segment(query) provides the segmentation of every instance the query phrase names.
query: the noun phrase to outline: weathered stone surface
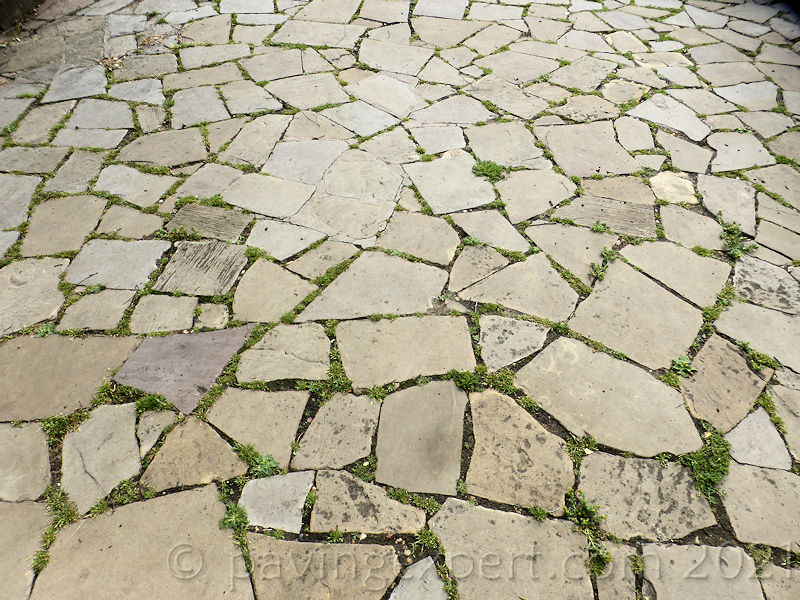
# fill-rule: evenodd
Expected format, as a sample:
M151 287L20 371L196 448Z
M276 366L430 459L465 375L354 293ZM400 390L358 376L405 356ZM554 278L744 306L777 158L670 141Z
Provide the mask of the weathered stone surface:
M4 191L3 197L0 201L0 228L4 229L16 227L27 220L28 206L38 185L41 181L41 178L33 176L5 174L0 173L0 185Z
M167 410L160 411L148 411L141 414L136 427L136 434L139 444L139 452L142 459L151 450L158 440L165 429L176 421L177 416L174 412Z
M738 295L749 301L767 308L775 309L790 314L800 313L800 285L791 275L781 268L759 259L744 255L737 260L734 278L734 286Z
M0 474L0 499L9 502L18 502L37 499L49 484L51 473L46 438L40 426L36 424L28 424L21 427L3 423L0 427L0 462L4 465L2 474Z
M426 516L424 511L401 503L388 497L384 489L365 483L348 472L322 470L317 472L316 486L319 497L312 510L310 528L310 532L349 531L367 533L415 533L425 525Z
M460 596L467 600L476 600L489 597L510 599L524 596L589 598L592 594L591 583L582 563L585 555L585 537L573 531L572 525L564 521L548 520L540 523L531 517L474 506L464 501L450 498L430 522L431 529L440 539L446 552L446 562L458 584ZM490 573L475 567L491 554L494 564L506 566ZM575 568L564 568L571 561L575 561Z
M145 285L159 258L170 246L170 242L155 240L127 241L97 239L86 243L67 269L66 281L85 286L98 284L115 289L140 289Z
M115 234L120 237L125 238L141 239L152 234L163 226L163 220L157 215L143 213L135 209L118 205L112 205L105 214L97 228L98 233Z
M446 155L434 161L404 165L405 170L419 190L423 198L431 207L436 215L475 207L490 203L494 200L494 193L491 185L485 180L477 177L471 172L475 162L471 156L465 153Z
M146 207L154 204L178 181L176 177L157 175L142 172L127 166L114 164L104 168L93 187L98 191L107 192L119 196L125 201L140 207Z
M447 279L447 272L434 267L410 262L378 252L368 252L361 256L314 300L298 317L302 321L325 319L348 319L368 316L374 314L409 314L427 311L432 305L432 299L439 295Z
M356 387L366 388L391 382L399 382L415 378L421 375L434 375L446 373L452 369L470 371L476 367L466 320L462 317L425 316L371 321L346 321L337 326L337 338L345 370ZM415 348L415 353L405 353L407 348Z
M786 376L781 376L778 381L783 385L772 387L772 393L776 414L783 420L785 429L784 437L789 448L790 452L795 459L800 455L800 389L796 389L786 386L794 382L786 380Z
M600 443L648 457L665 451L680 455L700 448L701 441L679 393L633 365L614 359L603 353L593 351L581 342L560 337L518 372L516 383L545 410L551 414L576 436L591 435Z
M285 218L294 215L311 196L314 191L314 187L303 183L259 174L248 174L239 178L222 193L223 200L236 206L267 216L278 218Z
M298 379L319 380L327 378L329 362L330 342L322 326L316 323L305 323L297 325L279 325L266 333L262 339L242 354L237 371L237 378L241 381L269 381L287 379Z
M64 529L50 549L50 563L37 580L33 596L38 600L64 598L65 590L77 597L98 597L106 594L146 596L166 594L172 597L180 597L185 594L197 598L227 596L234 599L253 600L252 590L231 579L231 571L241 573L245 566L236 549L230 532L219 528L219 520L225 515L225 507L219 500L215 486L206 486L127 505L92 519L79 522ZM180 548L183 562L177 562L175 547Z
M5 542L0 550L0 575L3 579L5 594L14 599L28 598L35 575L32 568L32 558L40 548L40 537L52 520L45 505L32 502L0 502L0 525L4 533Z
M492 117L493 113L487 110L479 101L469 97L460 95L444 99L420 110L412 112L410 116L413 120L422 124L457 124L464 125L483 122Z
M106 496L121 481L138 474L140 467L140 452L135 434L136 414L136 404L101 406L94 409L87 420L77 430L67 433L63 445L62 474L62 486L80 513L85 513L99 500Z
M365 33L365 28L359 25L347 25L299 21L289 20L271 40L278 43L302 43L314 46L329 46L335 48L353 48L357 40Z
M57 330L101 330L112 329L116 327L134 296L134 292L130 290L117 290L107 289L94 294L86 294L76 302L68 307L60 321Z
M304 75L282 79L268 83L265 87L268 92L290 105L300 109L308 109L329 104L340 104L348 101L348 96L338 83L332 74L328 73Z
M65 298L59 288L60 277L69 263L67 259L44 258L42 259L29 259L13 262L0 269L0 335L6 335L20 330L29 325L55 317Z
M12 146L0 151L0 171L30 173L48 173L56 170L69 150L65 148L56 148L44 146L30 147Z
M498 182L496 186L502 200L506 205L507 212L512 223L517 223L542 213L573 195L576 187L572 181L550 169L513 172L504 179Z
M770 417L764 409L759 407L756 411L752 412L726 435L726 439L731 445L731 456L739 463L755 466L776 469L788 470L791 468L792 460L780 435L771 421Z
M468 236L495 247L518 252L526 252L530 247L529 242L523 237L518 232L500 212L495 210L454 214L453 219L458 226L465 230Z
M745 133L725 132L723 133L715 133L709 136L707 141L709 145L717 151L711 166L713 172L727 171L774 164L775 160L753 134Z
M44 338L20 337L4 342L0 347L0 378L9 384L0 390L0 421L40 419L60 414L69 414L80 408L90 407L95 392L112 371L125 360L139 343L139 339L131 338L92 337L77 339L59 336L48 336ZM42 377L42 373L47 373L48 377Z
M661 207L660 212L667 239L679 243L688 248L698 246L708 249L722 249L722 242L721 237L722 229L721 225L712 219L679 207L670 205Z
M198 304L197 297L176 297L164 295L148 295L140 299L131 317L130 326L132 333L166 332L191 329L194 318L194 312Z
M800 594L800 581L796 569L786 569L770 564L764 566L762 574L760 578L765 595L768 600L790 600Z
M152 133L140 137L126 146L117 157L119 161L171 166L207 159L207 153L203 138L199 129L195 127L181 130Z
M272 528L296 534L301 531L305 500L314 482L314 471L302 471L253 480L246 483L239 498L239 506L246 510L249 524L263 527Z
M231 245L215 240L196 242L186 241L178 243L176 251L153 287L154 290L164 292L181 292L194 295L211 296L228 292L238 277L241 270L247 263L243 246Z
M219 154L220 161L236 165L252 165L258 169L264 164L278 139L282 136L292 118L288 115L266 115L244 124L232 140L229 147Z
M227 435L242 444L252 444L261 454L273 456L280 468L287 469L292 451L292 446L298 426L309 397L308 392L299 391L265 392L232 388L228 388L209 411L208 420Z
M47 103L98 95L105 93L106 77L104 67L97 65L92 66L78 67L65 70L55 76L41 103Z
M72 196L70 197L53 199L37 206L30 220L29 228L21 249L21 254L25 257L50 254L80 248L85 238L97 225L106 203L104 199L93 196Z
M481 356L486 366L491 370L497 370L528 356L541 348L544 344L547 335L548 329L540 324L519 319L515 319L493 315L485 315L480 318L480 336Z
M282 315L290 311L310 293L316 289L316 287L278 265L263 259L258 259L242 277L235 292L233 305L234 317L239 320L269 322L279 320Z
M204 122L213 122L227 120L230 116L214 87L206 86L205 87L191 88L178 91L173 96L174 104L171 109L172 115L171 124L173 128L178 129ZM196 47L200 49L205 47Z
M343 140L335 139L304 139L300 140L285 141L278 143L263 168L263 172L268 173L274 176L298 181L309 184L316 184L322 177L325 172L337 158L347 150L348 146Z
M547 127L543 129L543 140L553 153L556 161L565 171L568 176L576 175L582 177L588 177L595 174L627 174L638 170L638 163L616 142L613 127L609 121L593 123Z
M460 469L464 412L467 400L467 396L450 381L436 381L423 386L415 386L389 395L383 402L378 432L376 455L378 462L375 478L378 482L416 492L455 495Z
M433 558L428 557L408 567L397 586L393 591L390 600L447 600L447 595L444 588L444 583L439 576Z
M251 330L250 325L238 328L192 334L180 334L147 338L114 377L115 381L150 393L161 394L174 404L185 414L191 413L202 396L206 393L235 352L243 345Z
M670 96L663 94L657 94L630 110L627 114L680 132L695 141L701 141L709 134L710 128L701 121L691 109Z
M111 97L123 100L142 102L159 106L164 103L165 98L163 94L161 81L157 79L140 79L133 81L125 82L112 85L108 92ZM141 125L142 118L141 106L137 110ZM152 129L143 127L144 132L152 131ZM172 55L161 55L167 57Z
M669 367L672 359L683 354L694 339L702 323L700 311L681 301L624 263L616 261L608 267L605 278L596 285L593 294L579 306L570 322L570 326L577 331L612 348L623 352L634 360L650 368ZM651 340L659 340L658 345L653 345Z
M221 208L192 203L182 207L166 226L167 230L183 228L189 233L196 232L203 237L217 239L228 242L233 242L237 240L246 227L251 221L251 216L235 210L226 210Z
M546 256L542 253L527 257L525 261L514 263L461 291L459 295L464 299L484 303L496 303L521 312L546 318L555 321L565 320L572 313L578 299L578 294L569 285L551 266Z
M572 464L563 441L546 430L512 399L492 390L470 394L470 398L475 444L466 481L468 493L497 502L520 506L538 506L553 514L561 514L563 510L564 494L574 483Z
M484 278L509 264L509 261L494 249L486 246L465 246L451 268L448 288L453 291L459 291Z
M588 285L592 281L591 268L592 263L600 264L602 257L601 253L604 248L612 249L618 239L613 234L594 232L586 228L565 226L560 224L542 223L533 225L525 230L526 235L532 239L536 245L559 264L564 267Z
M310 279L323 275L328 269L341 263L354 255L358 250L356 246L347 243L328 240L305 253L300 257L288 263L286 267L290 270Z
M657 460L620 457L598 452L585 457L581 463L580 488L586 495L588 501L601 507L601 512L606 518L602 527L609 532L624 539L639 538L661 541L682 538L694 531L715 525L716 520L707 501L697 489L689 469L674 463L668 463L663 466Z
M459 237L449 224L443 219L406 211L396 213L392 218L383 233L378 239L378 247L397 250L428 261L444 265L450 263L460 242Z

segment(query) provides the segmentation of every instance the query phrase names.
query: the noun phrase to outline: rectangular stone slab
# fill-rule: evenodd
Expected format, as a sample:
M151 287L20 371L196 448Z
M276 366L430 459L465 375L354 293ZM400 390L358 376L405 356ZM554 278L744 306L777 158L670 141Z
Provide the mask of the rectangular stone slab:
M230 290L241 270L247 263L243 246L235 246L216 241L207 241L203 242L181 242L176 252L157 281L154 290L165 292L182 292L193 295L208 296L225 293Z

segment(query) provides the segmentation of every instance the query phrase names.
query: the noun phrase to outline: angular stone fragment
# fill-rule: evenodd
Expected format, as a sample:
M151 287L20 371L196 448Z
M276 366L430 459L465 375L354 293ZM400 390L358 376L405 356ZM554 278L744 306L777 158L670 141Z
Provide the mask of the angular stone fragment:
M228 147L219 154L219 160L236 165L250 165L259 168L264 164L273 148L284 132L292 119L289 115L267 115L257 118L241 126L241 130L235 136Z
M465 230L469 236L492 246L510 251L525 252L530 248L529 242L523 237L519 233L499 211L491 210L454 214L453 219L458 226Z
M455 495L460 469L464 411L467 400L467 396L450 381L436 381L423 386L412 387L387 396L382 405L376 453L378 461L375 481L414 492Z
M34 176L24 176L0 173L0 185L5 193L0 201L0 229L14 228L27 220L28 216L28 206L38 185L42 179Z
M676 206L661 206L660 212L667 239L679 243L688 248L698 246L708 249L722 249L722 242L721 238L722 228L715 220Z
M171 124L173 128L177 129L203 122L213 122L226 120L230 117L215 88L206 86L206 87L191 88L178 91L173 96L174 104L171 109L172 115Z
M508 260L495 250L487 246L465 246L451 268L450 277L448 287L451 291L459 291L484 278L509 264Z
M0 336L4 336L41 321L54 318L65 298L59 288L60 278L68 264L67 259L44 258L42 259L29 259L13 262L0 269Z
M265 220L258 220L252 230L246 242L248 246L254 246L262 249L275 258L282 261L287 259L308 247L310 245L325 238L324 234L309 228L279 221Z
M191 329L194 319L194 313L198 302L196 297L176 297L152 294L144 297L139 301L131 317L130 326L132 333L166 332Z
M395 214L378 240L378 246L385 248L398 250L435 263L446 265L451 261L460 242L458 235L443 219L406 211Z
M160 80L156 79L141 79L112 85L108 92L111 97L123 100L142 102L160 106L165 100L162 90L162 85ZM138 111L142 108L141 106L136 108L141 125L142 123L142 113ZM153 130L143 127L144 131L147 132Z
M408 567L405 573L392 593L389 600L447 600L447 594L444 588L444 583L439 576L434 562L430 556Z
M264 259L258 259L242 277L237 287L234 297L233 309L235 318L248 321L275 322L283 315L291 310L317 287L277 265Z
M753 303L790 314L800 314L800 286L794 278L784 270L763 260L744 255L737 260L735 269L734 286L738 295Z
M304 504L314 482L314 471L303 471L252 480L244 484L238 505L246 510L249 524L257 526L271 528L297 534L301 531Z
M457 95L437 102L426 108L411 113L411 119L423 124L458 124L465 125L485 121L492 117L494 113L490 112L477 100L467 96Z
M239 207L267 216L278 218L285 218L294 215L306 202L311 196L314 191L314 187L300 182L257 174L248 174L239 178L229 187L222 194L224 201Z
M316 184L331 165L349 147L343 140L320 140L312 139L310 140L284 141L277 144L269 159L265 164L262 171L277 177L299 181L308 184Z
M243 345L251 329L250 325L238 328L192 334L180 334L147 338L113 378L116 382L152 393L162 395L175 405L185 414L190 413L202 396L206 393L235 352Z
M273 42L290 44L301 43L316 46L329 46L333 48L353 48L366 29L359 25L335 24L289 20L272 39Z
M321 73L287 78L272 82L266 85L266 90L288 104L301 109L308 109L327 104L337 104L349 101L348 97L331 73Z
M601 251L606 248L612 249L618 240L613 234L594 232L587 228L566 226L560 224L543 223L533 225L525 230L526 235L532 239L536 245L560 265L566 268L588 286L592 281L591 268L592 263L599 264L602 260Z
M716 150L716 155L711 165L714 172L735 170L759 166L775 164L775 160L754 136L746 133L725 132L712 134L707 140L709 145Z
M628 115L649 121L680 132L695 141L701 141L710 132L710 128L701 121L692 110L670 96L663 94L657 94L641 103L627 113Z
M691 143L663 131L659 131L656 135L656 139L659 145L663 147L669 153L671 162L675 168L684 171L702 173L706 172L709 163L712 157L712 152L709 150L696 144Z
M171 166L192 162L205 160L208 154L199 128L194 127L176 131L167 131L148 134L138 138L124 148L117 157L119 161ZM227 118L227 114L221 119Z
M97 232L110 234L125 238L141 239L152 234L163 226L163 219L157 215L149 214L128 207L117 205L112 205L105 214L97 228Z
M506 207L510 221L515 224L540 214L573 195L576 188L575 184L565 176L550 169L543 169L532 171L515 171L502 180L496 183L496 187Z
M561 422L575 436L591 435L600 443L648 457L667 451L679 455L701 448L701 440L678 392L630 364L614 359L603 353L593 351L581 342L560 337L518 372L517 384L545 410Z
M290 270L310 279L323 275L328 269L341 263L357 253L357 247L351 244L328 240L321 244L305 253L300 257L288 263L286 267Z
M181 292L192 295L211 296L228 292L238 277L241 270L247 263L243 246L231 245L215 240L198 242L185 241L178 243L176 251L153 287L154 290L164 292Z
M49 254L80 248L85 238L97 225L106 203L104 199L93 196L73 196L49 200L37 206L30 220L29 228L21 249L21 254L25 257Z
M569 88L576 88L585 93L594 91L616 66L613 62L603 60L590 56L584 56L570 64L562 67L552 73L548 82ZM582 33L574 30L573 33Z
M4 465L0 478L0 500L11 502L19 502L38 499L50 483L51 475L46 436L38 424L29 424L22 426L14 426L3 422L0 426L0 463Z
M791 468L792 460L784 442L764 408L760 407L744 419L725 436L726 440L731 444L731 457L739 463L743 464L774 469L788 470Z
M49 173L56 170L68 152L68 148L56 148L45 146L29 147L13 146L0 150L0 171L30 173Z
M576 175L582 177L588 177L595 174L627 174L638 170L638 163L616 142L613 127L610 121L584 124L554 126L543 129L542 139L555 156L555 160L565 171L568 176Z
M760 578L765 595L768 600L790 600L800 594L800 580L796 569L787 569L776 566L773 564L768 564L764 566L762 574Z
M114 164L105 167L94 185L95 190L106 192L119 196L126 201L141 207L146 207L155 204L167 191L172 185L178 181L176 177L156 175L142 172L127 166Z
M477 600L488 597L515 599L519 597L552 598L559 597L592 598L592 584L583 566L586 543L585 537L574 531L570 523L558 520L537 521L531 517L471 505L464 501L450 498L430 522L431 530L439 537L446 552L446 562L458 584L460 596L465 600ZM489 572L477 567L488 556L493 556L492 563L498 567ZM566 568L573 560L576 567Z
M480 337L481 355L486 366L491 370L497 370L528 356L542 347L549 329L541 325L528 321L492 315L485 315L480 318Z
M97 95L105 94L106 78L105 69L99 65L78 67L65 70L56 75L41 102L48 103Z
M237 371L237 378L241 381L269 381L287 379L321 380L327 377L329 363L330 341L321 325L314 323L306 323L298 325L279 325L267 332L261 340L242 354Z
M601 507L601 512L606 518L602 527L609 532L624 539L640 538L662 541L682 538L694 531L715 525L716 520L707 501L696 487L690 471L685 467L670 462L663 466L656 460L620 457L598 452L585 457L581 464L580 488L586 495L588 501Z
M475 163L471 156L465 153L455 155L446 155L434 161L426 163L413 163L404 166L405 171L415 184L422 196L431 207L436 215L475 207L490 203L494 200L494 192L490 183L485 180L477 178L471 171Z
M142 459L151 450L158 440L164 430L175 422L177 416L174 412L167 410L160 411L148 411L140 415L136 428L136 435L139 442L139 452Z
M116 327L134 296L134 292L130 290L117 290L107 289L94 294L86 294L73 304L69 306L62 317L57 329L58 331L69 330L103 330L112 329Z

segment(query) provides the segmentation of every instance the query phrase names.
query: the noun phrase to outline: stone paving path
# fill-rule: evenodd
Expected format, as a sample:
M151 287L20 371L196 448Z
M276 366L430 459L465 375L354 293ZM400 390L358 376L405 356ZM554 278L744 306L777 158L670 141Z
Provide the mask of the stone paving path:
M788 5L734 0L415 0L46 0L33 18L2 38L0 78L0 595L5 599L161 598L290 600L798 599L800 588L800 19Z

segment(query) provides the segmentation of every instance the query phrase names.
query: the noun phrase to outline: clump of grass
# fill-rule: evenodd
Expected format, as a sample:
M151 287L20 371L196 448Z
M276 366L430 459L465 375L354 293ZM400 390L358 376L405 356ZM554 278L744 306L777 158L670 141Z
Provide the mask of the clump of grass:
M546 520L548 515L547 510L543 508L538 506L534 506L527 509L530 515L536 520L542 522Z
M723 242L723 248L730 258L736 260L745 254L749 254L759 247L755 244L748 243L741 230L740 226L735 223L727 223L723 221L720 213L718 220L723 227L723 231L721 235Z
M427 498L400 488L390 488L387 489L387 496L394 500L420 508L426 511L429 515L433 515L441 509L441 505L437 501L432 498Z
M566 499L565 514L567 518L575 523L575 529L587 536L587 548L589 555L587 566L590 573L599 576L612 561L612 557L602 542L602 535L600 527L605 517L600 512L600 507L588 503L583 492L570 490L567 494Z
M672 358L670 370L681 377L687 378L691 377L693 373L698 369L691 364L691 360L687 355L683 355L677 358L673 359Z
M61 488L51 485L45 491L42 497L48 508L48 512L53 519L42 536L42 548L34 554L32 567L35 574L39 574L49 561L49 548L55 540L56 532L60 529L76 521L79 516L77 511Z
M728 473L730 460L730 445L721 431L717 430L710 425L703 423L706 430L704 437L704 446L699 450L679 457L678 462L691 470L697 487L702 492L709 502L713 504L717 502L717 498L720 494L719 485Z
M479 161L472 167L473 174L478 177L482 177L488 180L489 182L494 183L504 178L504 170L502 166L491 161Z
M452 380L460 388L467 392L479 392L491 388L495 389L507 395L513 395L516 391L514 381L516 374L513 370L506 368L501 369L495 372L490 372L485 365L477 365L474 372L452 370L447 373L446 377Z
M280 472L278 465L274 458L270 455L262 455L256 450L252 444L236 444L234 449L238 457L249 465L249 472L253 477L260 478L269 477Z
M360 479L368 483L374 482L377 463L377 458L373 455L371 455L364 460L359 462L353 469L353 474Z
M437 552L441 550L441 543L438 537L430 529L424 528L415 534L415 538L411 545L411 551L416 554L421 552L430 551Z
M604 233L612 231L607 224L598 220L590 227L591 231L599 233Z
M590 434L583 437L574 437L570 438L566 441L567 451L576 466L580 465L584 457L597 449L597 444L594 438Z

